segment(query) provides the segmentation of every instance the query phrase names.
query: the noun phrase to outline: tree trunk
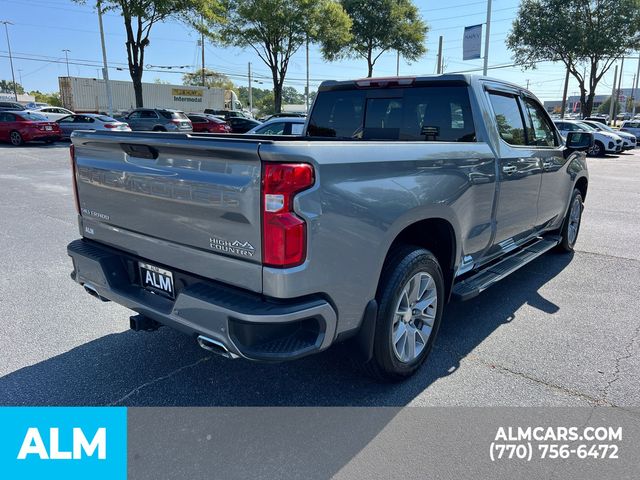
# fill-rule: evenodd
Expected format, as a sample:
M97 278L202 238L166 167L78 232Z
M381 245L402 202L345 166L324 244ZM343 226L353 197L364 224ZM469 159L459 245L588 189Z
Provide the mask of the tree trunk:
M590 116L592 114L595 91L590 91L586 99L585 106L583 111L584 113L583 118Z
M274 102L274 107L275 113L281 113L282 99L282 79L279 78L278 70L277 57L275 57L275 61L273 65L269 65L272 71L273 86Z
M142 77L142 70L138 67L134 66L131 70L131 76L133 83L134 92L135 94L136 108L142 108L143 106Z
M580 89L580 118L585 118L589 114L585 114L586 100L586 91L582 86Z
M274 84L274 105L275 113L281 113L282 103L282 85L281 85L277 82L275 83Z
M368 71L367 78L371 78L373 75L373 68L372 55L372 51L373 50L369 49L367 55Z

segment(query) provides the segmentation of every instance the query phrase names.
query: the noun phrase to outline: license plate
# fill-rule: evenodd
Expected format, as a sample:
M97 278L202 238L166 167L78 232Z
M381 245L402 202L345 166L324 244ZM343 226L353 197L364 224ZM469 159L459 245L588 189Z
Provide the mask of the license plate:
M142 285L146 289L173 299L175 296L173 276L172 272L150 264L139 262L139 267Z
M52 126L45 126L45 130L50 131L52 130Z

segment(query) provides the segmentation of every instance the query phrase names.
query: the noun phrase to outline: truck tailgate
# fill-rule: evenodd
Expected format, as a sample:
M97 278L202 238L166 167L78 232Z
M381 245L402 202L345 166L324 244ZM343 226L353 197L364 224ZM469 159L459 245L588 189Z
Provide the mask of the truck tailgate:
M117 134L110 132L80 132L73 135L82 236L114 246L166 267L186 270L205 277L226 282L257 292L262 292L260 187L261 163L257 152L261 141L180 134L149 133Z

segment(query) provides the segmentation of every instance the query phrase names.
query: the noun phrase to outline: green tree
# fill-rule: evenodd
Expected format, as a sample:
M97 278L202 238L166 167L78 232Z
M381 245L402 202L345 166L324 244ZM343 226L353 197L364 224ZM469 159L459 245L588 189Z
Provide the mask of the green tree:
M304 94L299 92L294 87L288 86L283 87L282 98L284 104L300 104L304 103Z
M608 114L610 113L611 101L611 97L608 97L598 108L598 113L604 114ZM616 101L614 115L616 115L621 112L620 111L620 103Z
M409 61L416 61L426 53L425 41L428 27L421 17L417 8L411 0L341 0L340 2L351 19L353 40L347 44L341 45L325 52L328 59L333 60L344 58L362 58L366 60L368 68L367 76L372 77L375 63L383 53L392 50L397 51L405 59Z
M637 0L522 0L518 14L507 40L507 45L514 53L514 60L525 68L535 68L536 63L542 61L562 62L577 81L579 86L583 116L591 115L596 87L615 61L626 53L639 47L640 19L640 10Z
M283 86L291 58L306 41L320 44L324 49L333 50L349 41L351 21L340 5L332 0L224 0L224 6L226 11L224 21L211 23L208 32L209 37L217 40L224 45L253 49L259 57L270 69L273 83L274 111L281 112Z
M0 93L9 93L13 94L14 92L14 82L6 80L0 80ZM17 94L23 94L25 91L22 85L16 82L15 85Z
M37 90L29 92L29 94L35 97L35 102L41 102L46 103L53 106L63 106L61 101L59 92L47 93L43 93Z
M123 18L126 34L126 46L129 72L132 79L137 107L143 107L142 78L144 70L145 49L150 45L150 34L154 25L170 18L177 18L197 28L201 28L201 22L195 22L193 18L211 20L218 18L221 12L221 7L218 0L97 0L97 7L104 11L114 11L119 13ZM84 4L91 0L73 0L78 3Z
M204 72L205 74L205 86L210 87L222 88L226 90L232 90L234 86L233 82L224 74L205 68ZM202 67L194 72L183 74L182 81L184 85L193 86L202 86Z

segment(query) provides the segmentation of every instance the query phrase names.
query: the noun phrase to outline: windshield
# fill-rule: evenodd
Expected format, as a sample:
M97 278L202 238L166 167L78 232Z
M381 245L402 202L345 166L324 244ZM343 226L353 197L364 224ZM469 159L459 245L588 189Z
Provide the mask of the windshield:
M96 116L97 119L103 122L118 122L115 119L107 116Z
M606 131L616 133L616 131L612 128L606 125L598 123L597 121L597 124L588 124L591 126L601 131Z
M587 131L597 131L597 129L585 123L580 122L575 124L582 130Z

